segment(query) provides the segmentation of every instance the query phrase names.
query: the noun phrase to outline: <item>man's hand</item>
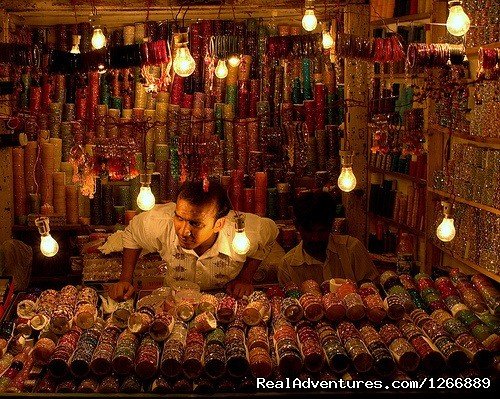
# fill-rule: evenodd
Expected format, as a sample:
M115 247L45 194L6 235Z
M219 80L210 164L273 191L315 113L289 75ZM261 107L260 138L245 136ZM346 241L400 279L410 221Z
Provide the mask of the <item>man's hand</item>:
M236 279L229 282L226 286L226 292L231 295L238 299L249 295L253 292L253 284L245 280Z
M134 288L132 284L126 281L120 281L108 287L108 294L112 299L117 300L122 300L122 299L126 300L130 298L134 292Z

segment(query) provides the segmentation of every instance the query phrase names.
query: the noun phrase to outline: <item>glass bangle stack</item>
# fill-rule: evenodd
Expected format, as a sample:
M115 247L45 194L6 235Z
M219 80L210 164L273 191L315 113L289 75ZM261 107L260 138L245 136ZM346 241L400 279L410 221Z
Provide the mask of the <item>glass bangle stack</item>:
M191 305L194 312L179 312L175 304L167 302L146 307L144 297L127 312L129 320L122 320L104 312L94 288L67 286L59 291L53 290L17 295L15 304L0 326L0 344L3 348L0 364L5 373L0 379L0 392L30 392L127 393L150 392L165 393L248 392L257 389L256 378L265 378L277 381L289 377L324 379L387 380L447 376L466 378L488 378L498 374L500 342L500 294L496 287L482 275L467 276L454 269L450 274L435 279L421 273L414 276L386 271L381 275L380 286L372 283L357 284L348 280L336 279L319 284L308 280L299 287L290 282L283 290L274 286L265 291L255 291L250 297L238 300L222 293L198 295ZM83 302L88 315L82 319L79 310Z

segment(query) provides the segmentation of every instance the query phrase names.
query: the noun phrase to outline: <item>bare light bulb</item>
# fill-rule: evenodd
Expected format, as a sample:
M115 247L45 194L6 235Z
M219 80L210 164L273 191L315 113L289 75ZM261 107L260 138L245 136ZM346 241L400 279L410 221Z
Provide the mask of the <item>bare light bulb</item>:
M50 234L50 226L48 217L40 217L35 219L35 223L41 235L40 249L43 255L49 257L56 255L59 249L59 246L57 242Z
M56 240L48 233L44 234L46 235L42 235L40 245L40 249L43 255L47 257L51 257L55 256L58 252L59 248L59 246Z
M93 35L91 41L92 47L95 49L100 49L106 46L106 38L101 28L95 28L93 32Z
M330 33L330 32L325 30L322 35L322 45L324 49L328 49L327 50L332 48L334 42L333 38Z
M439 225L436 230L436 234L439 239L444 242L450 242L455 237L456 231L454 224L454 219L449 217L445 215L442 221Z
M338 180L338 185L341 190L345 192L349 192L353 190L356 186L357 181L351 166L345 167L347 166L343 166L340 174Z
M238 67L241 61L240 57L237 55L231 55L228 60L229 65L234 68Z
M154 207L155 203L155 198L149 186L142 186L138 195L137 200L137 204L140 209L144 211L148 211L152 209Z
M232 247L233 249L237 254L244 255L249 252L250 246L250 241L247 236L244 230L242 231L238 231L236 232L232 242Z
M451 35L457 36L461 36L465 35L468 31L470 27L470 19L464 11L460 1L452 1L450 3L449 14L446 23L446 27L448 31Z
M228 73L228 69L225 60L218 60L218 62L217 66L215 70L215 75L220 79L227 77Z
M245 232L245 221L244 223L245 215L237 213L234 219L235 223L235 231L236 229L235 235L232 241L232 247L235 252L240 255L246 255L250 249L250 241L247 236Z
M173 67L176 74L182 77L187 77L191 75L194 71L196 67L195 61L191 55L189 49L186 47L180 47L177 51L173 64Z
M314 12L314 9L306 9L304 15L302 19L302 24L303 28L307 31L313 31L317 26L317 19Z

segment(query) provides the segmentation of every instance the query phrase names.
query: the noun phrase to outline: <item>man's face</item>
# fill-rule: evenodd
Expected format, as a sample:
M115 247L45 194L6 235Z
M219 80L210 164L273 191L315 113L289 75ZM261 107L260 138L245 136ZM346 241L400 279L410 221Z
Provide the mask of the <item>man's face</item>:
M179 241L180 246L185 249L194 249L213 238L216 233L223 227L223 219L216 220L216 204L212 203L200 206L194 205L183 199L179 199L176 204L176 208L174 218L174 228Z
M303 241L303 247L306 252L312 256L317 255L325 255L328 244L331 228L332 227L317 224L309 228L297 228Z

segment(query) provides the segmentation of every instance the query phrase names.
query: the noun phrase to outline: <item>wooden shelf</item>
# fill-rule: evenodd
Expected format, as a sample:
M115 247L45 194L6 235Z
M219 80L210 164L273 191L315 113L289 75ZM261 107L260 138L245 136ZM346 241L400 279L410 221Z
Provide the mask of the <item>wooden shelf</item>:
M388 124L384 125L387 126L392 130L397 130L404 131L405 129L404 125L400 124ZM374 129L379 128L380 126L373 122L369 122L368 125L369 128Z
M475 202L461 198L462 197L453 196L447 192L428 187L428 191L435 194L445 198L453 199L453 201L469 205L470 206L483 210L487 211L500 216L500 210L487 205L485 205Z
M494 43L490 43L479 46L467 48L465 50L467 56L477 55L478 52L481 47L484 48L500 48L500 42L492 42Z
M70 225L51 225L50 227L51 231L73 231L92 232L97 230L116 231L116 225L90 225L72 224ZM33 231L37 230L37 226L23 225L14 225L11 230L17 232L29 231Z
M382 27L388 25L403 25L421 21L423 22L427 20L430 22L431 13L423 13L421 14L415 14L397 17L392 18L375 20L370 22L371 28Z
M368 170L371 172L375 173L379 173L383 174L410 181L420 185L425 185L427 184L426 180L405 174L403 173L386 170L379 168L371 166L368 166Z
M460 133L452 131L452 136L459 139L473 144L478 146L500 148L500 138L488 137L473 136ZM438 131L443 134L449 134L450 128L442 126L436 124L432 124L430 128Z
M419 230L410 227L404 224L398 222L392 219L382 216L376 214L372 212L369 212L369 216L383 221L393 226L417 236L421 237L425 236L425 232L417 231Z
M102 185L119 186L129 186L131 185L131 181L130 180L128 181L111 181L103 182Z
M435 246L443 252L445 253L452 258L458 261L484 275L494 280L495 281L500 283L500 275L495 274L469 260L461 258L448 249L444 247L442 247L433 242L434 246Z
M418 79L422 79L426 76L423 74L409 74L408 77L410 80ZM387 79L390 79L391 77L390 73L378 73L373 75L375 76L373 77L379 78L383 77ZM396 73L391 76L395 79L406 79L406 74Z
M388 263L393 264L397 263L397 257L396 255L392 253L381 254L371 253L370 251L369 255L372 260L377 261L383 263Z

